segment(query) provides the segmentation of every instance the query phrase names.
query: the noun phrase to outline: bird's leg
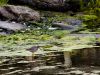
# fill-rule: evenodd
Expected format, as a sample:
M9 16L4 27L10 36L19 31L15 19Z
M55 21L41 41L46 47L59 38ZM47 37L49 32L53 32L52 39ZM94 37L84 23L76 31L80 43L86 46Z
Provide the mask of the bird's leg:
M28 61L32 61L33 59L33 57L31 56L27 56L24 58Z
M27 56L24 58L28 61L33 61L34 59L34 54L33 52L31 56Z
M34 60L34 53L32 53L32 60Z

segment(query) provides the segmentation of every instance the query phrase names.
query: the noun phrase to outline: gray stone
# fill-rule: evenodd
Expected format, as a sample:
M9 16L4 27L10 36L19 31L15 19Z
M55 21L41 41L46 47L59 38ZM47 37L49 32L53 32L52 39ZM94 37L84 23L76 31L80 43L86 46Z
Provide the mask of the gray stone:
M55 22L53 23L53 27L57 27L64 30L74 31L79 29L82 28L82 21L74 18L67 18L69 19L65 19L64 21L59 22Z
M75 70L77 71L71 71L70 74L72 74L75 75L73 74L78 75L83 75L84 72L79 70Z
M24 6L18 6L10 5L7 5L0 7L0 19L3 20L9 20L22 21L36 21L40 19L40 14L36 11L28 7Z
M16 31L21 30L26 28L27 27L21 24L15 23L11 23L4 21L0 21L0 28L3 29L14 31Z
M78 26L82 25L82 21L75 18L67 18L69 19L65 19L65 23L66 21L68 25L77 26Z
M10 71L7 69L0 69L1 74L2 73L6 73Z
M38 72L44 74L53 74L57 68L55 67L57 66L39 66L41 67L36 67L31 70L34 72Z
M17 74L23 70L15 70L15 71L4 74L7 75L19 75Z
M90 75L90 73L85 73L82 75Z
M100 75L98 74L92 73L89 75Z
M100 74L100 70L93 70L92 73L99 74Z

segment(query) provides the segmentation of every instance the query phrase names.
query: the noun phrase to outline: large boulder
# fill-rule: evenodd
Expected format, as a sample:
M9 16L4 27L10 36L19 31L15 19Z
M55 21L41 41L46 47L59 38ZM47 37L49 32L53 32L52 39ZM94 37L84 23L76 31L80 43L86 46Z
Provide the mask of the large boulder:
M79 6L80 2L79 1L81 0L9 0L9 3L14 4L19 4L23 5L24 4L29 5L33 7L46 10L51 10L62 11L75 10L76 10L81 7Z
M11 5L8 5L0 7L0 19L3 20L9 20L22 21L36 21L40 19L40 16L38 12L28 7L24 6L17 6Z

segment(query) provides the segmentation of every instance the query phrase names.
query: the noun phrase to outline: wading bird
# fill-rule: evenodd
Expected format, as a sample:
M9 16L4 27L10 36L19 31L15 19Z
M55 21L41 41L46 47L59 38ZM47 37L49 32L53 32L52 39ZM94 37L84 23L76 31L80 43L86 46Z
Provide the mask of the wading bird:
M34 52L36 52L39 48L41 46L34 46L28 49L27 50L33 53Z
M32 61L34 58L34 52L39 51L37 50L41 47L39 46L33 46L30 48L25 50L32 52L32 56L30 56L26 57L27 60Z

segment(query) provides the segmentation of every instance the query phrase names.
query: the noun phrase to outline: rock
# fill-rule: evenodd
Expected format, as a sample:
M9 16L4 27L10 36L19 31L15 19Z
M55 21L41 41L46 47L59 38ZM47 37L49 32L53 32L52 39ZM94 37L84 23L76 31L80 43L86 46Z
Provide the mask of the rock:
M96 74L92 73L89 75L98 75L100 74Z
M54 28L55 27L59 27L60 29L67 30L73 30L75 28L72 26L70 26L62 22L63 23L53 23Z
M60 11L64 11L73 10L78 11L76 10L80 8L80 2L79 1L81 0L9 0L9 3L12 4L18 4L23 5L23 4L32 6L33 7L40 9L51 10Z
M38 12L34 10L31 9L31 8L24 6L18 6L10 5L7 5L0 7L0 19L3 20L8 20L21 21L36 21L40 19L40 16Z
M26 64L35 63L37 61L20 61L16 63L22 64Z
M41 72L45 74L53 74L56 69L57 69L56 66L42 66L40 69Z
M8 70L10 71L14 71L20 68L16 67L9 67Z
M75 75L83 75L84 72L82 71L77 70L75 71L71 71L70 74Z
M2 64L7 63L12 60L9 59L5 59L0 62L4 63Z
M7 35L7 33L5 32L0 32L0 35Z
M39 8L40 9L44 9L49 10L47 9L52 10L63 10L64 6L65 0L14 0L16 1L10 0L9 3L18 4L22 4L20 5L24 4L31 5L33 7ZM62 9L62 7L63 7L63 8Z
M27 27L21 24L15 23L11 23L4 21L0 21L0 29L1 27L2 31L0 31L0 33L11 34L10 33L18 31L26 28ZM3 35L4 34L2 34L2 35Z
M92 73L99 74L100 74L100 70L93 70Z
M76 70L78 68L73 67L71 68L69 69L71 70Z
M60 72L60 73L53 74L56 75L71 75L69 74L64 72Z
M37 72L48 75L49 74L53 74L56 69L57 69L56 66L39 66L41 67L36 67L32 69L33 72Z
M40 70L40 68L38 67L36 67L31 70L34 72L39 72Z
M64 21L59 22L55 22L53 23L53 27L57 27L64 30L74 31L80 29L82 26L82 21L74 18L67 18L69 19L65 19Z
M67 24L74 26L82 25L82 21L75 18L69 18L64 20L66 21L64 22L67 22Z
M85 73L82 75L90 75L90 73Z
M10 71L7 69L0 69L0 73L3 74L1 73L6 73Z
M57 28L51 27L47 29L51 30L57 30Z
M7 75L19 75L17 74L23 70L15 70L15 71L4 74Z

